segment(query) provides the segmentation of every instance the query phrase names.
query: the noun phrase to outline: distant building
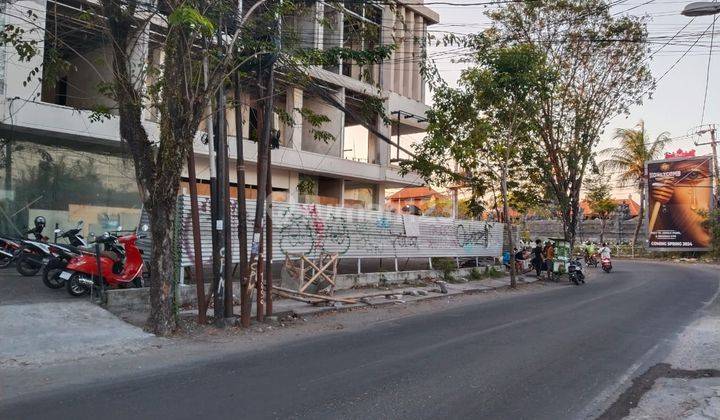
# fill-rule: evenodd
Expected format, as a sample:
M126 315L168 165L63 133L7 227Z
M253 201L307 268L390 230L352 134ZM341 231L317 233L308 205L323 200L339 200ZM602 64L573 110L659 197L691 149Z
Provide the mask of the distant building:
M438 204L449 204L450 197L425 186L420 187L407 187L398 191L386 198L386 202L385 209L400 213L404 207L414 207L419 209L424 212Z
M618 211L618 209L622 209L622 207L627 206L627 219L631 219L637 217L639 214L640 209L640 205L636 202L630 198L625 199L613 199L617 206L616 211ZM594 219L598 217L590 208L589 204L586 200L580 201L580 206L581 212L585 219Z

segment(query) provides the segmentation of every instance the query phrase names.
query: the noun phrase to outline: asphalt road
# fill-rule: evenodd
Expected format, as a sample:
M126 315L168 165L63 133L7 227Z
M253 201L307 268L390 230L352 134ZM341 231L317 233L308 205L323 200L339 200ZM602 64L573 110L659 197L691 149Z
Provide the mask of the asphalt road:
M53 290L44 285L42 278L42 271L35 276L30 277L19 275L14 264L9 267L4 269L0 269L0 305L9 305L68 301L77 300L66 292L65 288Z
M110 419L289 418L413 418L566 419L582 418L601 395L621 382L641 361L652 365L656 347L662 347L697 316L697 311L717 293L719 277L716 270L683 265L616 262L616 270L608 276L598 272L595 280L582 287L564 287L541 293L520 295L507 299L460 306L438 313L412 316L354 331L345 331L247 354L224 357L209 364L182 366L118 382L100 383L47 394L13 405L0 406L0 418Z

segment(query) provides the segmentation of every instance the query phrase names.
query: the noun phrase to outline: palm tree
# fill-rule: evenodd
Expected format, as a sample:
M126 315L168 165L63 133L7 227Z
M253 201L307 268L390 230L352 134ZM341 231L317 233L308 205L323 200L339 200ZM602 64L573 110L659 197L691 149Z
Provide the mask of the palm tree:
M618 174L618 180L621 186L635 186L640 194L640 206L637 223L632 242L632 257L634 257L635 246L644 219L645 203L645 190L646 182L645 163L650 160L658 159L663 149L671 140L669 133L664 132L651 141L645 129L644 121L641 120L634 129L617 129L613 139L619 141L619 146L601 151L599 156L606 156L606 159L599 164L600 169L609 171Z

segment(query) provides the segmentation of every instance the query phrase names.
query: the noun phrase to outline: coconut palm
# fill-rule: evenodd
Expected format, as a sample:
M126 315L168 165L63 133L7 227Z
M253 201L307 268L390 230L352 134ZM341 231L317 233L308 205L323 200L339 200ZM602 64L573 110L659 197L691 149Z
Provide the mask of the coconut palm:
M646 184L645 163L650 160L658 159L663 149L671 140L669 133L665 132L651 140L646 132L644 122L640 121L634 129L617 129L613 139L619 142L618 146L601 151L598 155L606 157L599 165L600 169L616 173L621 186L635 186L640 193L640 206L637 224L635 230L632 243L632 256L634 257L635 246L644 219L645 203L645 188Z

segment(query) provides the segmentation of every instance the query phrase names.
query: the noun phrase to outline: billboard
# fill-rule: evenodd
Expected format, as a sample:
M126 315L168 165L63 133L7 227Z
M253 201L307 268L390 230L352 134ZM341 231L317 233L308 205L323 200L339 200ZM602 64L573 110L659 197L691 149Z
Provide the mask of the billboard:
M668 251L691 250L707 250L710 245L710 234L704 221L705 215L711 208L713 202L712 157L707 156L684 157L659 161L646 162L648 211L648 246L650 250Z

